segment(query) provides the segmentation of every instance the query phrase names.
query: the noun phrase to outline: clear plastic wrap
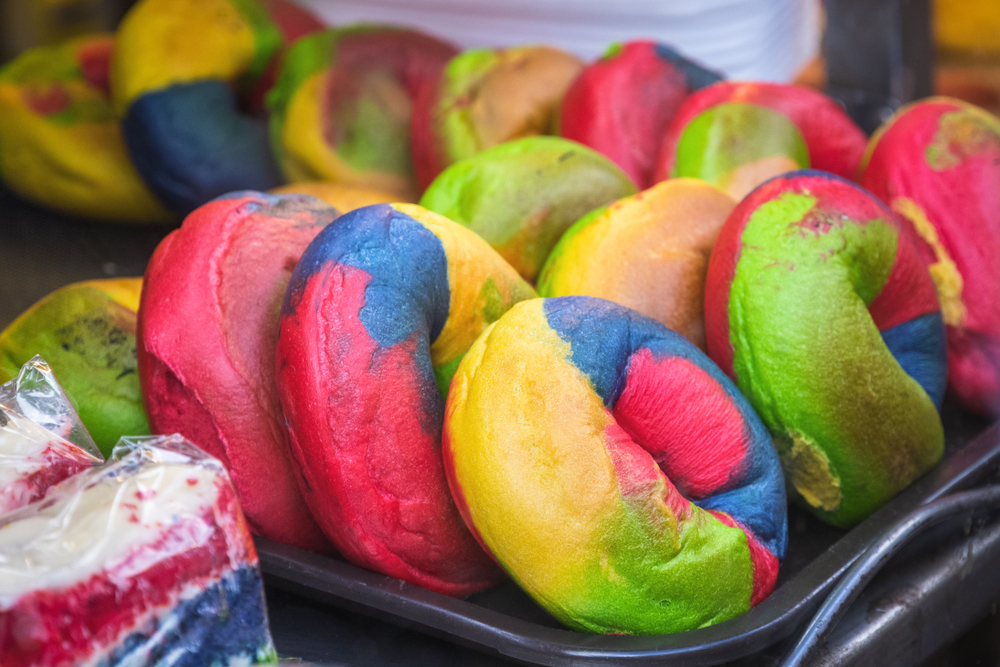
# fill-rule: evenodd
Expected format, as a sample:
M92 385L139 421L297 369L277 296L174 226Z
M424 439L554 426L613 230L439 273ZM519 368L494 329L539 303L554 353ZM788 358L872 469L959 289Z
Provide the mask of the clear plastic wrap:
M256 551L230 481L222 465L178 435L123 438L105 465L71 477L52 489L45 499L0 517L0 664L4 667L150 665L195 667L278 663L268 628Z
M22 367L18 377L0 386L0 515L43 498L52 486L71 476L103 462L103 458L84 427L72 405L45 362L38 355Z

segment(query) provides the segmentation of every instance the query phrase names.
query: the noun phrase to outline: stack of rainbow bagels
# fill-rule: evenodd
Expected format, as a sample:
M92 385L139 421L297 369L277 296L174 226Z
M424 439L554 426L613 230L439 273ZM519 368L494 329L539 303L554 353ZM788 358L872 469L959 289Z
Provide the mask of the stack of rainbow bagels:
M317 553L339 553L353 563L450 595L465 596L510 578L570 629L599 633L660 634L702 627L745 613L772 592L788 541L786 495L835 527L852 528L936 464L945 446L940 411L947 392L964 410L1000 416L1000 120L957 99L931 98L902 108L869 140L830 98L807 88L775 83L728 82L665 46L642 40L615 46L590 65L551 47L459 50L435 37L391 25L328 28L284 0L139 0L117 33L26 53L0 71L0 175L14 192L75 215L132 222L184 221L157 247L144 278L75 284L48 296L0 333L0 373L10 374L34 353L47 357L100 446L141 430L182 434L228 467L253 533Z

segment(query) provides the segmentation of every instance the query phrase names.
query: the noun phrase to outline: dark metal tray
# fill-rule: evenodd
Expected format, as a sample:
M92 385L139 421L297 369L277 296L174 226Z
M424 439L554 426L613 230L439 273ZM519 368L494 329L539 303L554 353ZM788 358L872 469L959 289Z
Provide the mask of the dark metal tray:
M639 637L588 635L563 628L510 581L464 599L455 599L336 560L316 555L258 537L257 546L265 578L270 585L524 663L546 665L713 665L751 655L790 635L818 605L844 571L858 558L871 540L916 507L947 494L977 485L1000 465L1000 423L992 426L949 405L944 412L947 440L945 457L939 465L859 526L847 532L827 526L797 507L790 509L790 548L773 594L750 612L715 626L676 634Z

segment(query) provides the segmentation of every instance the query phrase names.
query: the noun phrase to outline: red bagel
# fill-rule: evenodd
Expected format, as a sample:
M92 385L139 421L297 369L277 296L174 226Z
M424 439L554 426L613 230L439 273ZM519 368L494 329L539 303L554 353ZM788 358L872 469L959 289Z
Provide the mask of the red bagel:
M180 433L222 462L230 473L253 533L311 550L330 549L301 496L287 448L287 434L277 397L273 364L279 309L290 274L305 247L324 226L336 217L336 211L311 197L300 195L271 196L245 191L202 205L160 244L148 265L138 319L138 364L144 400L153 433Z

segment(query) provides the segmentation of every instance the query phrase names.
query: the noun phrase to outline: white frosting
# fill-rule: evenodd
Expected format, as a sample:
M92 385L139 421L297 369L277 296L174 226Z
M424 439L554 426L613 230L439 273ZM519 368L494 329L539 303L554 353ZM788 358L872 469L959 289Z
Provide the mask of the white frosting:
M38 589L56 590L69 587L99 573L114 583L122 583L166 557L203 543L217 528L205 522L205 514L214 512L218 494L216 472L210 468L191 464L165 462L147 463L133 472L122 466L114 466L72 479L68 490L58 486L53 500L35 504L5 518L12 522L0 527L0 610L12 607L22 595ZM217 517L218 524L229 526L229 518ZM170 539L162 542L168 528L174 528ZM230 563L233 564L232 539L230 543Z
M94 465L101 462L86 452L16 413L3 411L0 421L6 422L0 429L0 514L21 507L29 502L37 488L24 483L28 478L60 458L65 458L77 463Z

